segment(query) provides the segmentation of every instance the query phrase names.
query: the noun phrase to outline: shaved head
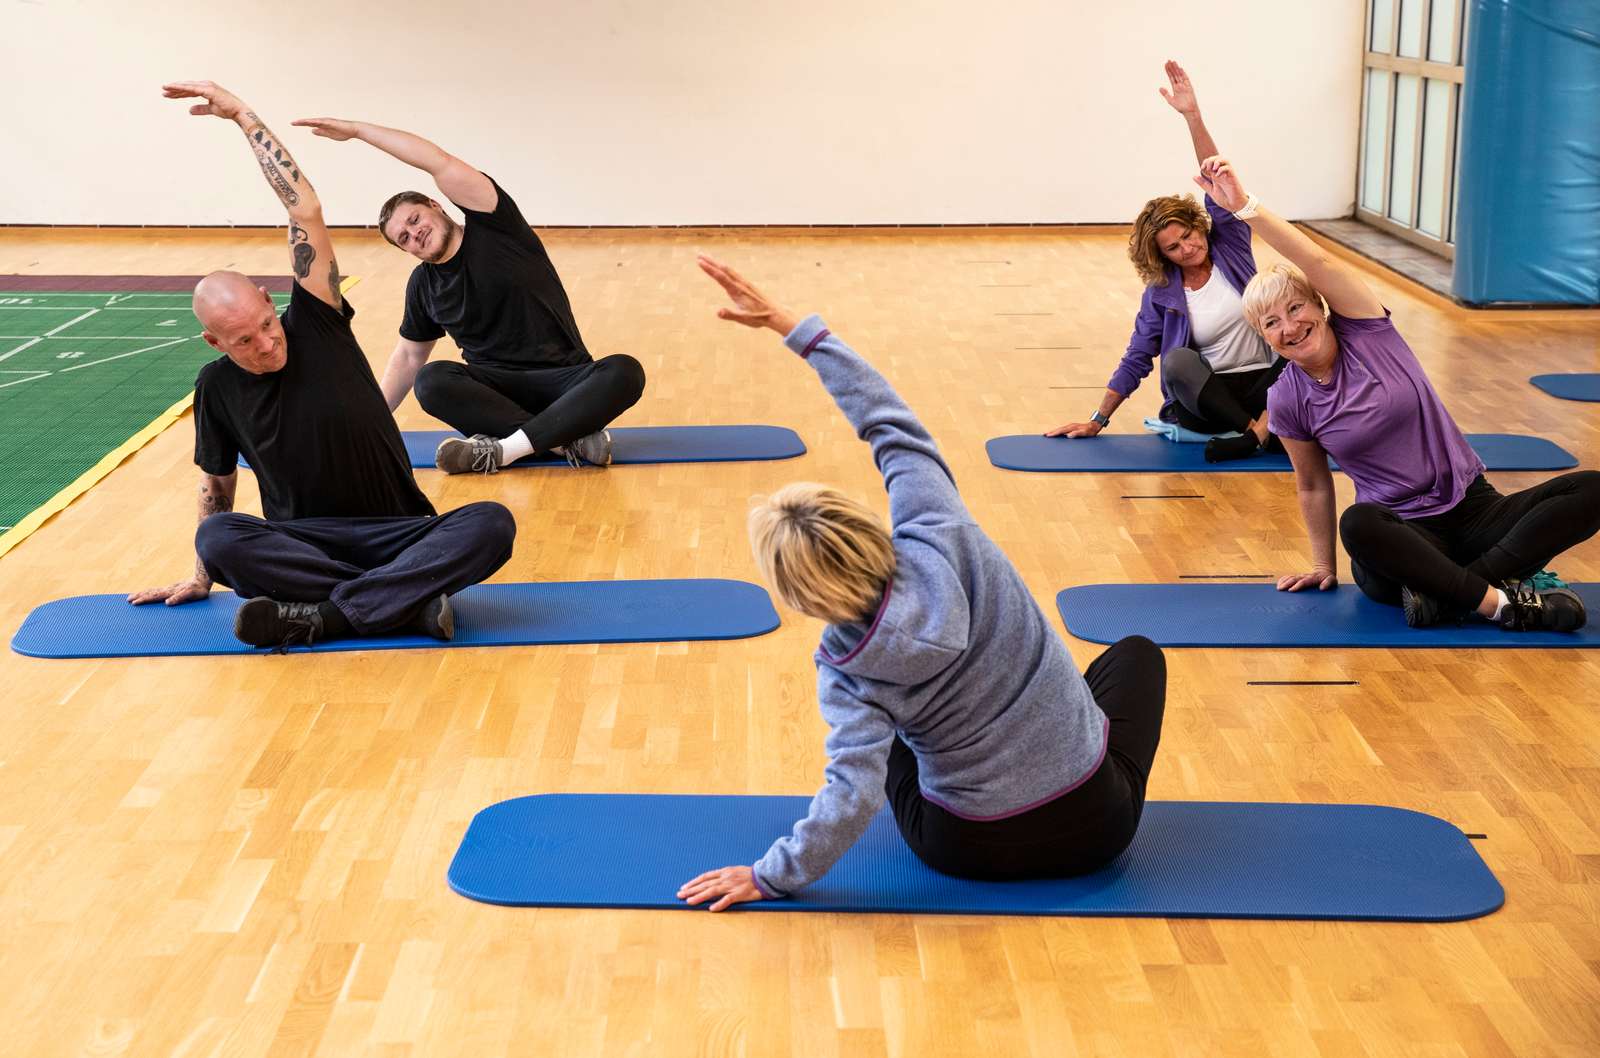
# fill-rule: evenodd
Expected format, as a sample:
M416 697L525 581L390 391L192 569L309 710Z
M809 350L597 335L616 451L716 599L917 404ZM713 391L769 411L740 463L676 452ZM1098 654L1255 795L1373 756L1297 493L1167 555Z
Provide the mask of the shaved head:
M242 273L221 269L205 276L195 287L192 304L193 312L204 328L203 337L213 347L224 353L240 367L254 375L279 371L287 361L286 339L270 294Z

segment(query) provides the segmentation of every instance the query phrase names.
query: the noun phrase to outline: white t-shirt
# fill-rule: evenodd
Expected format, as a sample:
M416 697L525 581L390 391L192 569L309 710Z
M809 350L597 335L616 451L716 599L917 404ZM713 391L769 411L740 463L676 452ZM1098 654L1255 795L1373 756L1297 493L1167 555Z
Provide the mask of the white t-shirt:
M1208 280L1199 290L1185 290L1193 344L1215 373L1222 374L1261 369L1270 366L1275 356L1263 339L1250 327L1243 316L1242 298L1216 267Z

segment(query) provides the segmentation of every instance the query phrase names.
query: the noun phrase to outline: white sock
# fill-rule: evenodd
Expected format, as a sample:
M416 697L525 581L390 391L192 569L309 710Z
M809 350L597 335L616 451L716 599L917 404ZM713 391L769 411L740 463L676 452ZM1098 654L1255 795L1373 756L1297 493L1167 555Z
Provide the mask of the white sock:
M1493 622L1499 622L1504 610L1509 604L1509 600L1506 594L1502 589L1497 588L1495 589L1498 601L1494 613L1489 619Z
M501 456L501 465L505 466L519 459L533 454L534 449L524 431L520 429L507 437L500 440Z

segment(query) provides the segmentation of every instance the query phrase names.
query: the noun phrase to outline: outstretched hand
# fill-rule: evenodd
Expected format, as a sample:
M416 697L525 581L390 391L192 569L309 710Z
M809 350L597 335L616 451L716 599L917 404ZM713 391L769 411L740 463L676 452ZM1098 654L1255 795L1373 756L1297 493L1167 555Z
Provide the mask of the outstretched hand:
M697 259L700 268L722 287L734 304L732 308L725 307L718 310L717 317L755 328L769 328L785 336L793 330L798 321L794 314L776 305L734 270L702 254Z
M1158 89L1168 104L1186 117L1198 114L1199 108L1193 87L1184 69L1174 61L1168 60L1164 67L1171 88L1162 87Z
M310 127L315 135L341 142L357 136L357 126L355 122L333 118L308 118L292 121L293 126Z
M136 592L129 595L126 600L133 605L142 605L159 601L171 606L206 598L210 594L212 585L209 580L203 581L198 578L192 578L168 586Z
M230 92L211 81L181 81L164 84L162 88L164 97L170 99L203 98L205 103L193 105L189 109L190 115L218 117L235 121L246 109L244 103Z
M1318 568L1309 573L1284 575L1277 581L1277 591L1297 592L1310 587L1315 587L1323 591L1331 590L1337 586L1337 579L1334 571Z
M690 905L696 905L718 897L708 910L719 912L736 903L759 901L765 897L754 882L753 869L748 866L736 866L705 872L681 886L676 895Z
M1219 205L1231 211L1238 211L1246 205L1248 196L1230 162L1220 155L1214 155L1202 161L1200 173L1195 178L1195 182Z
M1046 432L1044 436L1049 437L1057 437L1064 436L1070 438L1093 437L1099 434L1103 428L1100 423L1094 421L1069 423Z

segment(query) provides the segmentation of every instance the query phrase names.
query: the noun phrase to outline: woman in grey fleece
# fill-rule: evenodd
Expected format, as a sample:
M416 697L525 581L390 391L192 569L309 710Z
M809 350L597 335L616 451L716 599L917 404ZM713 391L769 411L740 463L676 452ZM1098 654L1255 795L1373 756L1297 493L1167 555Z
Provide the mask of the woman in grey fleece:
M776 841L756 864L708 871L681 886L679 898L719 910L740 902L786 897L821 877L860 836L887 798L907 845L928 865L950 875L987 879L1066 876L1095 870L1121 854L1136 831L1165 706L1165 661L1158 646L1134 636L1107 649L1082 676L1010 562L971 518L930 435L880 374L830 332L815 314L798 321L727 267L702 257L699 264L734 300L720 318L774 330L818 375L860 437L869 443L890 497L891 535L865 507L822 486L791 485L751 514L755 555L781 598L799 611L828 620L817 654L819 706L828 725L826 781L791 834Z

